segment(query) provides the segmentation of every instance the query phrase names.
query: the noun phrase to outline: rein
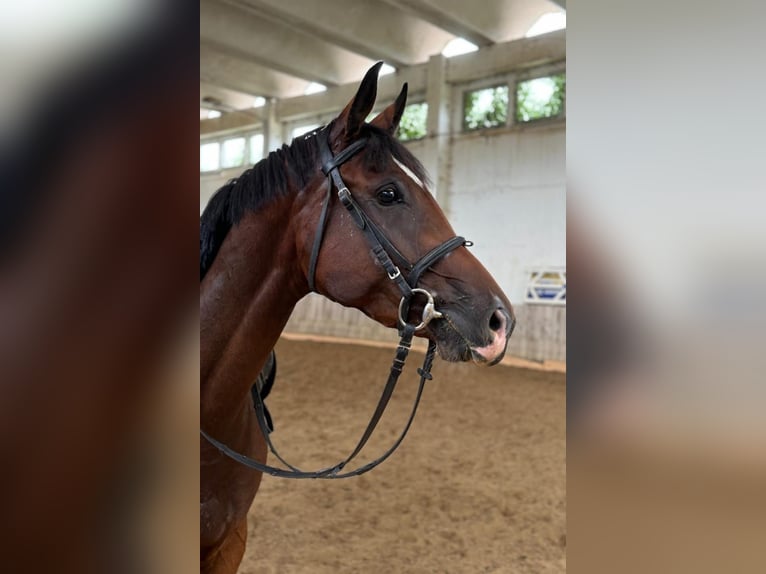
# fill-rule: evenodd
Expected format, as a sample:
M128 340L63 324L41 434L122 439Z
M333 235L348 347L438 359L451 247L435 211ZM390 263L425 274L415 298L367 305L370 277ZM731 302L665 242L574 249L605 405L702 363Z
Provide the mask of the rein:
M337 188L339 201L346 208L372 248L373 253L391 280L395 283L402 293L398 314L400 339L387 381L375 410L362 436L349 456L333 466L314 471L304 471L288 463L278 452L271 440L262 397L256 392L254 402L258 424L272 454L287 467L286 469L265 464L237 452L200 429L201 435L222 453L245 466L276 477L335 479L361 475L371 470L389 457L403 441L414 419L426 381L432 379L431 370L437 346L430 339L422 367L418 371L420 379L415 401L403 431L391 447L376 459L353 470L344 472L345 468L361 451L371 436L391 398L408 355L415 332L426 327L431 320L443 318L443 314L436 310L433 294L416 286L422 274L442 258L458 247L472 244L459 236L453 237L431 250L412 265L389 240L385 234L367 215L355 200L342 179L339 168L364 148L366 139L356 141L334 156L329 146L329 126L315 133L319 141L323 173L328 177L328 185L316 231L309 264L308 280L311 291L316 291L315 278L317 261L323 239L333 189ZM411 300L418 293L427 299L419 324L407 323L407 316ZM402 274L401 268L405 269L406 277ZM398 266L393 262L392 257L397 260Z

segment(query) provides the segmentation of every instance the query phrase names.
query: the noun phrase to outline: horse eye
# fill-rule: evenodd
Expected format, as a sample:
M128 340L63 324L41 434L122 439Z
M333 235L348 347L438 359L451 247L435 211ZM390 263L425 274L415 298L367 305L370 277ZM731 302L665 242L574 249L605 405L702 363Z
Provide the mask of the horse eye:
M386 187L378 192L377 197L379 202L384 205L389 205L394 203L400 200L399 194L395 188L391 187Z

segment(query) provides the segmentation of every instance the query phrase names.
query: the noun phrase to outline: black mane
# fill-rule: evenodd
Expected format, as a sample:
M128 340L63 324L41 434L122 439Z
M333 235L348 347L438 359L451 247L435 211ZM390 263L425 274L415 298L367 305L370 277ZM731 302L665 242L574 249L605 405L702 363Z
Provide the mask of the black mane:
M238 223L248 211L255 211L271 201L287 194L291 180L301 188L318 172L319 148L317 137L324 137L321 128L314 132L294 139L290 145L286 144L220 188L211 198L200 219L200 280L202 280L213 262L229 230ZM422 165L400 142L383 130L365 123L360 135L369 139L363 153L366 168L377 173L390 169L392 156L412 170L425 184L429 180Z
M271 201L283 196L288 192L290 179L298 183L302 188L314 174L318 160L318 149L316 138L303 136L293 140L290 145L285 144L236 178L229 181L212 196L200 219L200 281L213 263L219 249L230 229L239 222L248 211L254 211Z

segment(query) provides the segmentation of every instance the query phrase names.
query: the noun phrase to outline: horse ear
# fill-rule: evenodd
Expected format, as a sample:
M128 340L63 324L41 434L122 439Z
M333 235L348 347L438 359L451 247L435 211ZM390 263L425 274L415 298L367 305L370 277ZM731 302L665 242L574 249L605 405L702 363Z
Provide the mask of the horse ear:
M336 120L332 136L336 138L341 136L347 141L353 140L358 133L366 118L371 112L375 102L377 91L378 72L383 63L379 61L370 68L365 75L354 97L347 105Z
M370 123L389 132L392 136L395 134L400 122L406 104L408 89L408 84L404 83L402 89L394 102L373 119Z

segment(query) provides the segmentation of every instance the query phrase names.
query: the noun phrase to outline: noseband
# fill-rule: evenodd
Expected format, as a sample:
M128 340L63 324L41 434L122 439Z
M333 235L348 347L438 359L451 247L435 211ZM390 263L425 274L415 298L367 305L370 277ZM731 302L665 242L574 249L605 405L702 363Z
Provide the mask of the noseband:
M374 413L355 449L348 457L334 466L316 471L304 471L286 462L278 453L271 440L263 402L259 394L255 393L255 410L260 429L273 455L285 465L287 469L266 465L235 451L201 430L202 436L226 456L248 467L278 477L335 479L356 476L367 472L388 458L404 439L414 419L426 381L432 379L431 369L437 346L430 339L422 367L418 371L420 381L415 400L408 420L401 434L391 447L380 457L351 471L341 472L359 453L370 438L392 395L407 358L415 332L424 328L433 320L442 318L443 314L436 309L433 295L425 289L416 287L423 273L445 256L460 246L473 245L460 236L453 237L431 250L413 264L389 241L385 234L367 215L355 200L341 177L339 168L364 148L367 139L357 140L333 157L329 142L329 125L313 134L317 138L320 149L323 173L328 177L328 185L314 239L309 265L308 280L311 291L316 291L315 278L317 261L325 230L333 188L337 188L339 201L349 212L354 222L363 233L375 257L403 295L398 310L400 340L387 382ZM425 296L426 300L419 323L408 323L407 318L412 298L417 295Z

